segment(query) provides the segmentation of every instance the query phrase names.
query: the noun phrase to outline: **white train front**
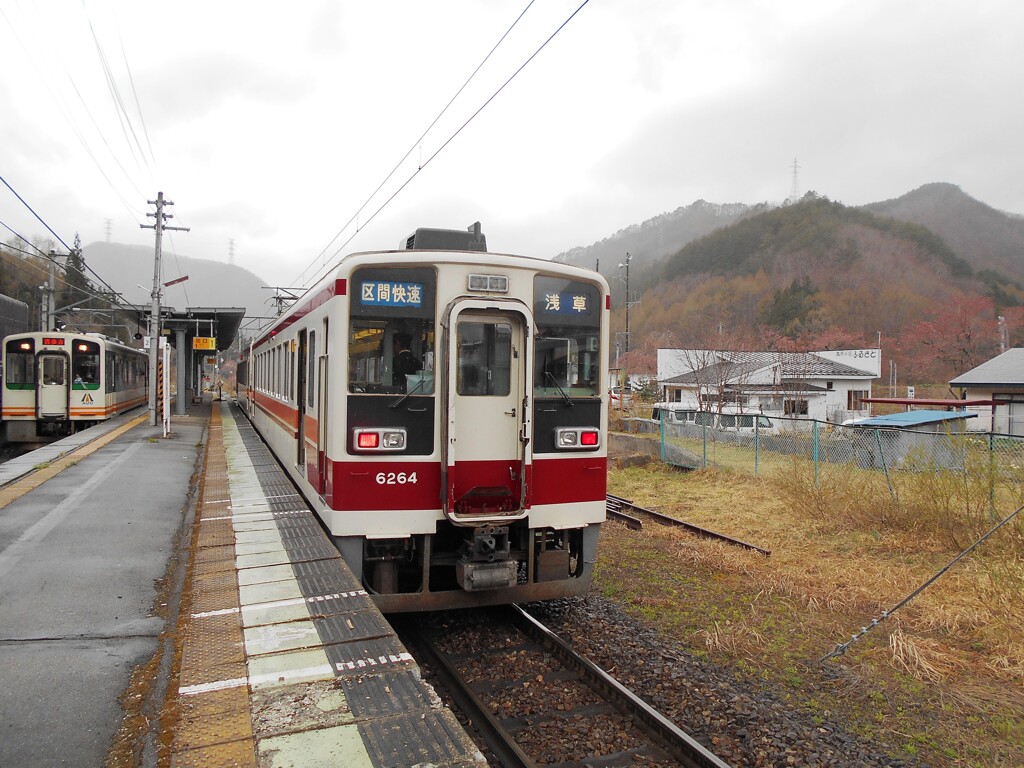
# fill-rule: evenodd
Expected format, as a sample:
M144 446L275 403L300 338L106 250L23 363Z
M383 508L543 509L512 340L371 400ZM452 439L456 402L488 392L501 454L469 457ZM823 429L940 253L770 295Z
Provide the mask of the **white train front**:
M34 443L55 440L145 404L147 400L147 358L144 352L98 334L67 332L30 332L8 335L3 342L3 368L2 413L5 440L11 442Z
M256 426L319 515L346 561L386 613L556 598L585 593L590 584L606 496L607 359L610 307L609 287L599 274L538 259L487 253L478 224L468 231L418 229L402 250L354 254L298 301L252 344L248 365L239 367L239 395Z

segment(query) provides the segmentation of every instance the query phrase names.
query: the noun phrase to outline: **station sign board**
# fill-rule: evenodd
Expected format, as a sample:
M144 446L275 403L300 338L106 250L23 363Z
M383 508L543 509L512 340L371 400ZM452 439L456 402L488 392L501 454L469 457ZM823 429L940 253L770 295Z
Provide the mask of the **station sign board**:
M216 337L193 337L193 350L216 350Z

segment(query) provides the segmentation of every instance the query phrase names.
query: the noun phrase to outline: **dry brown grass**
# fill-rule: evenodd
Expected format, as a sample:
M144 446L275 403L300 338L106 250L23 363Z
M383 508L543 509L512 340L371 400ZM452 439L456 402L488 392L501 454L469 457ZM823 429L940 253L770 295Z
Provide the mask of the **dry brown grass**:
M709 470L685 474L655 465L610 472L610 492L682 519L772 550L770 558L676 529L648 524L640 535L609 525L599 559L598 585L697 650L785 685L789 677L800 676L799 688L808 686L804 669L881 614L942 568L957 552L951 529L966 539L988 516L988 508L971 509L969 492L959 500L917 478L898 488L898 504L886 488L866 486L850 471L848 481L819 484L798 475L761 479ZM1024 765L1024 715L1020 708L991 710L978 702L997 699L1019 704L1024 697L1024 563L1021 528L1004 529L999 545L981 547L889 619L876 626L837 663L865 680L864 690L831 686L823 680L812 696L864 723L866 732L878 732L876 691L885 691L885 730L910 753L924 753L934 765Z

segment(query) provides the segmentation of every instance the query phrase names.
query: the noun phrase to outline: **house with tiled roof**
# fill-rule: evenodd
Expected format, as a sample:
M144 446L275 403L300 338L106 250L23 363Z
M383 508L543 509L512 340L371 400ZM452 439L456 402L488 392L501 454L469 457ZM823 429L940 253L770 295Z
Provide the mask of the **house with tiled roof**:
M773 416L816 419L836 423L869 416L869 405L862 400L871 397L871 382L880 376L880 350L845 350L814 352L786 352L684 349L659 349L658 354L658 379L663 403L701 410L755 412Z
M967 406L968 410L978 412L979 429L1008 435L1024 435L1024 348L1012 348L953 379L949 383L951 388L957 389L965 400L986 400L995 401L996 405Z

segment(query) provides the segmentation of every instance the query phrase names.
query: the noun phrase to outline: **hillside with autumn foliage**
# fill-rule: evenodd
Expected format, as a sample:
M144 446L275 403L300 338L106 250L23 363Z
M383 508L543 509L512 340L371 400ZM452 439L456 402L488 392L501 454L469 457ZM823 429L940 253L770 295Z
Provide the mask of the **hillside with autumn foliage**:
M630 371L652 371L658 347L760 348L787 350L876 346L881 339L884 373L894 362L901 384L941 384L999 353L1001 322L1009 345L1024 345L1024 250L1014 250L1017 236L1024 245L1024 220L981 205L950 185L937 185L939 189L922 188L916 198L901 203L903 213L946 224L944 232L898 216L900 206L890 204L892 216L852 207L809 193L796 204L751 211L729 224L681 245L671 256L632 259L629 356L619 362ZM619 332L619 352L623 351L625 292L619 273L612 276L615 332ZM930 207L922 198L937 197L939 201Z

